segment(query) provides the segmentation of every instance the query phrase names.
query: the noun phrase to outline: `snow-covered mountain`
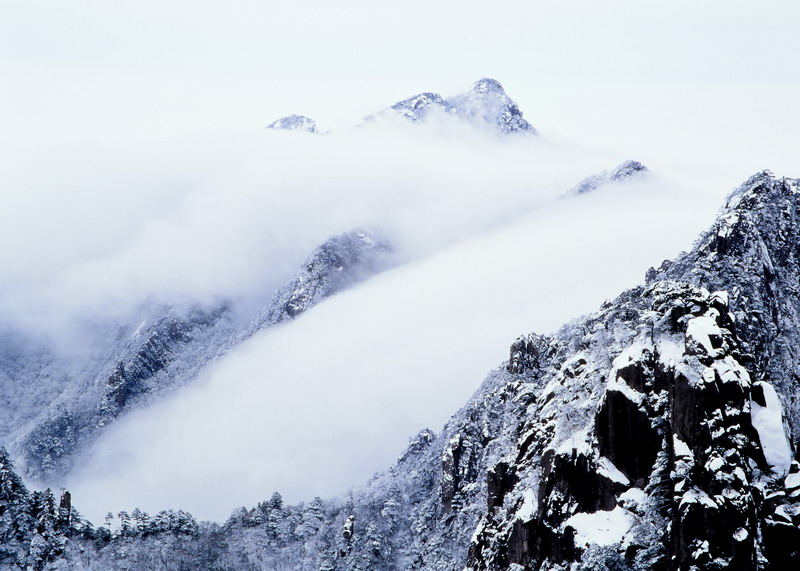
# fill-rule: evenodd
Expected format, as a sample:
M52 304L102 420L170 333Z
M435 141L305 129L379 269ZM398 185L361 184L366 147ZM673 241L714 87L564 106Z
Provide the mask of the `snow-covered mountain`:
M97 568L156 566L322 569L791 569L800 560L800 468L796 456L800 421L797 364L792 352L800 322L800 303L795 293L800 274L796 244L800 241L800 181L760 172L732 193L716 221L688 253L648 271L646 281L551 335L528 334L511 343L509 359L487 377L480 389L438 434L424 429L392 468L341 500L316 500L287 507L279 496L234 514L223 526L196 523L183 512L119 514L119 532L90 528L75 512L69 494L29 493L14 474L7 456L0 457L5 565L27 561L36 568L73 564Z
M5 332L10 341L2 346L3 368L0 372L8 392L1 411L8 419L0 438L17 449L26 476L39 480L59 477L71 470L75 455L90 444L120 416L132 409L141 408L194 379L205 366L258 331L296 317L330 296L389 267L391 250L386 242L365 230L332 237L313 251L304 262L294 278L272 294L266 304L250 318L240 316L233 302L225 302L210 308L195 306L187 308L157 306L142 309L140 323L109 325L109 342L97 351L89 362L71 363L58 359L47 347L28 341L17 330ZM39 394L30 394L30 387L39 387ZM15 419L21 413L29 416Z
M568 193L575 195L591 192L606 184L624 180L639 174L645 173L648 169L641 162L630 160L619 165L612 170L603 172L587 177L572 188Z
M320 171L315 192L266 194L260 188L243 203L261 225L268 219L277 251L303 232L330 237L253 298L233 295L144 302L132 313L81 316L86 337L79 352L65 349L23 319L0 327L0 568L127 568L273 569L793 569L800 561L800 377L793 349L799 324L800 181L758 172L729 197L718 218L688 252L649 270L644 282L555 331L543 315L562 323L637 281L630 271L666 231L672 239L702 210L700 195L686 195L686 202L666 209L662 194L671 184L634 160L598 173L596 158L565 173L553 166L570 154L538 137L485 137L489 132L537 134L496 80L482 79L463 95L416 94L375 115L417 122L455 121L478 136L445 146L426 146L416 132L413 170L404 156L394 163L396 138L382 151L368 129L349 139L261 133L274 141L273 173L289 138L312 153L303 156L303 170L314 172L313 153L322 150L327 166L352 153L350 145L361 144L357 162L342 164L346 178L328 180L329 171ZM443 418L431 413L442 402L462 402L519 329L501 324L498 314L545 326L511 342L509 355L439 432L422 429L390 468L362 483L397 445L379 439L403 429L403 437L427 424L415 418ZM96 505L113 496L116 512L130 482L162 490L150 494L150 515L139 508L107 515L104 527ZM199 523L186 511L152 510L153 496L169 507L190 496L197 506L238 507L225 523ZM205 235L230 211L200 192L184 201ZM363 462L345 495L323 500L301 495L327 479L331 496L342 489L340 468ZM306 482L283 499L264 466L284 467L284 477ZM286 116L268 127L316 132L315 122L303 116ZM357 173L376 163L365 192L345 192ZM28 491L37 481L57 488L74 481L71 492ZM619 211L625 200L639 200L642 210ZM469 165L447 159L468 148ZM91 504L93 525L74 509ZM418 184L425 176L442 176L439 186ZM291 184L294 162L275 185ZM403 410L413 395L420 417ZM388 120L384 134L402 135Z
M274 121L267 126L268 129L290 130L299 131L306 131L312 133L318 133L316 123L312 118L301 115L294 114L280 118Z
M449 118L458 120L468 125L504 134L521 133L538 134L537 130L526 120L518 106L506 93L499 81L489 78L482 78L473 84L469 91L446 98L438 93L424 92L414 95L393 104L390 108L364 118L369 122L395 113L411 122L424 122L433 118ZM318 133L316 122L311 118L301 115L288 115L272 122L266 127L271 129L307 131L313 133Z
M9 318L0 333L6 341L0 349L0 378L9 389L0 404L0 442L6 443L26 478L63 486L63 477L71 472L76 458L129 411L145 409L196 378L209 365L265 327L275 325L308 309L323 299L393 265L388 240L366 231L354 231L329 238L302 265L296 276L277 288L258 292L255 304L241 304L239 299L216 292L212 299L187 299L179 303L164 302L153 296L121 319L101 316L79 317L87 321L86 329L69 330L68 336L79 337L90 348L79 355L58 351L39 330L19 327ZM471 205L487 202L461 190L428 199L425 188L407 191L405 181L389 216L408 211L404 241L429 240L428 235L449 227L444 214L454 222L452 233L459 240L508 220L512 211L531 212L542 201L526 188L531 184L507 167L528 151L522 138L518 150L509 146L502 161L487 159L486 178L514 203L512 208L503 207L506 200L493 200L500 208ZM476 140L486 145L483 129L488 126L501 132L534 131L496 80L484 79L476 82L471 90L448 101L430 95L469 127L476 127ZM294 114L271 123L270 130L313 129L313 120ZM535 175L545 179L535 183L553 193L549 187L563 191L564 187L547 180L552 174L541 168ZM416 120L424 120L426 103L418 102ZM461 215L459 209L479 220L477 225ZM395 104L392 113L403 108L409 101ZM484 153L480 147L469 153L477 157ZM448 171L444 185L454 187ZM308 140L306 146L328 142ZM294 232L289 226L276 232ZM324 138L337 145L335 136ZM358 212L360 196L353 209ZM469 214L472 207L479 215Z
M439 93L424 92L411 96L396 103L387 109L367 117L366 121L373 121L396 114L411 122L417 123L432 120L457 120L467 125L503 134L515 134L522 133L535 135L539 132L526 120L518 106L506 93L499 81L489 78L482 78L473 84L469 91L446 98Z

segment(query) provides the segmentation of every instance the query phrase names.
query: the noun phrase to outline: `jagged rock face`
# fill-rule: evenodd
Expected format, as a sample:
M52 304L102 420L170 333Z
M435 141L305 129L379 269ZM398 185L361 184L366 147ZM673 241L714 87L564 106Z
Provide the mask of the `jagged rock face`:
M474 122L482 122L493 127L502 133L527 133L536 134L537 132L529 122L523 118L522 113L516 103L510 99L499 82L493 79L483 78L475 83L470 91L450 99L457 113L461 117Z
M391 108L398 112L405 118L413 122L419 121L426 117L431 110L437 109L445 113L454 113L454 107L438 93L425 92L413 96L394 104Z
M266 127L269 129L292 130L299 131L306 131L312 133L318 133L316 123L313 119L305 116L293 114L288 116L283 117L271 123Z
M416 95L394 104L391 108L410 121L417 122L423 120L434 110L455 117L482 128L488 127L503 134L518 133L538 134L536 129L525 119L516 103L508 97L500 83L493 79L484 78L475 83L470 91L446 99L437 93L425 92Z
M787 347L796 344L798 325L798 267L795 256L800 239L798 181L777 180L763 172L747 182L732 196L722 216L691 253L648 273L648 287L628 292L596 314L563 329L550 343L557 348L553 369L528 368L528 343L522 338L512 345L509 370L528 380L536 396L520 421L514 463L500 465L502 473L514 469L515 481L501 503L492 498L470 549L469 569L506 568L516 564L525 569L560 569L576 563L584 568L659 569L786 569L800 565L797 543L800 538L800 508L796 462L798 378ZM489 481L496 480L498 468L488 469Z
M624 180L643 173L648 170L646 166L637 161L629 160L619 165L614 169L590 176L580 182L567 192L568 195L578 195L593 191L604 185Z

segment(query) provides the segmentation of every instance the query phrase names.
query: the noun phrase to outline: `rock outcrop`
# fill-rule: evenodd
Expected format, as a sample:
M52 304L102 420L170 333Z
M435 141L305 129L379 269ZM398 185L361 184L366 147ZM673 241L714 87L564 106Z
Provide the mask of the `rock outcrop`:
M578 195L594 191L604 185L628 179L634 176L644 173L648 171L647 167L637 161L629 160L619 165L614 169L590 176L580 182L567 192L567 195Z
M469 91L447 98L437 93L426 92L415 95L394 104L390 110L413 122L421 122L437 114L441 117L450 117L482 129L486 129L503 134L523 133L528 134L538 134L537 130L525 119L517 104L508 96L500 83L495 79L483 78L475 83ZM371 116L367 118L375 120L376 116Z
M316 122L312 119L306 116L294 114L277 119L267 126L268 129L288 130L297 131L304 131L312 133L318 133Z

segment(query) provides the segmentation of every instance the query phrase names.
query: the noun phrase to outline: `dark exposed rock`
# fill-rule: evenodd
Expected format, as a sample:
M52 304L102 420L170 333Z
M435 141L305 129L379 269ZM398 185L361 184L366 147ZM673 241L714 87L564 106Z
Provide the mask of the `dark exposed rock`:
M521 336L511 345L509 360L507 368L508 372L520 374L538 368L549 347L549 338L531 333L530 334Z
M502 506L507 492L511 490L518 482L513 468L506 462L500 462L487 472L487 508L490 513L494 508Z
M662 444L661 437L651 424L649 416L621 392L611 390L606 393L596 420L596 430L600 454L609 459L636 487L645 488Z
M494 500L470 549L468 569L492 569L517 564L526 569L550 568L595 554L584 518L604 518L618 512L628 519L630 528L616 539L620 555L637 569L778 569L797 565L796 534L800 528L792 516L800 510L782 476L766 459L776 441L764 440L752 418L750 402L768 410L766 391L776 391L785 403L797 402L799 379L787 348L799 324L797 245L800 241L798 182L773 179L768 173L759 173L733 194L717 224L699 240L693 251L648 273L648 288L625 294L598 314L562 330L553 340L555 347L573 346L557 372L523 366L529 351L524 337L512 344L509 372L528 371L529 381L544 388L521 422L514 471L518 482L503 494L506 505L531 487L538 490L538 510L536 519L515 519L513 510L499 519ZM576 390L585 401L598 403L593 424L579 416L591 406L569 408ZM797 448L797 408L783 404L789 423L791 448ZM569 427L583 436L570 445L562 434ZM564 342L578 331L592 332L579 343ZM495 472L487 472L489 483L497 480Z

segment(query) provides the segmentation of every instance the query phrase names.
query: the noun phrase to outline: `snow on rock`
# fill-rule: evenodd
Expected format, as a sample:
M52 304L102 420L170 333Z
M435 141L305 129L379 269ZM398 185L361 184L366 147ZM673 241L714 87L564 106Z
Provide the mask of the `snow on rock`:
M689 448L684 441L680 439L677 435L673 435L673 447L674 453L676 457L682 457L692 459L694 458L693 454Z
M636 175L639 175L648 171L647 167L638 161L628 160L611 170L606 171L587 177L576 185L565 194L570 195L576 195L583 194L594 191L602 186L628 179Z
M415 122L425 119L431 111L438 110L445 113L450 114L455 112L453 105L437 93L425 92L410 97L398 102L391 106L392 109L398 112L405 118L410 121Z
M765 458L774 471L779 474L788 474L793 459L790 446L786 436L783 424L783 412L780 400L777 395L773 386L766 382L760 381L753 384L753 390L751 396L751 416L752 424L757 432Z
M522 494L523 501L516 514L519 519L523 522L530 522L535 516L538 508L538 504L536 496L536 493L533 489L529 488L524 490Z
M719 347L719 340L721 337L721 332L714 317L710 315L704 315L692 319L687 323L686 338L687 352L691 350L697 350L698 346L704 350L706 354L712 357L716 355Z
M612 481L625 485L629 485L630 481L628 477L623 474L611 461L604 457L601 457L599 461L598 472Z
M516 103L508 96L500 83L496 79L484 78L475 83L469 91L449 98L444 98L439 93L423 92L407 98L392 105L390 109L409 121L420 122L425 120L435 113L456 118L479 128L488 128L503 134L520 133L537 134L536 130L524 117ZM366 119L370 120L385 113L381 112Z
M625 535L631 528L635 520L633 515L627 510L617 505L612 511L599 511L592 513L576 513L564 522L564 529L568 526L575 530L575 544L581 546L587 546L591 544L602 545L611 545L621 543Z
M316 123L313 119L305 116L293 114L278 119L274 121L267 126L268 129L284 130L301 131L305 131L311 133L318 133Z

